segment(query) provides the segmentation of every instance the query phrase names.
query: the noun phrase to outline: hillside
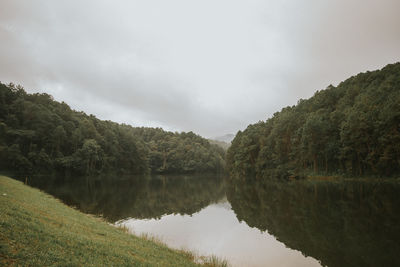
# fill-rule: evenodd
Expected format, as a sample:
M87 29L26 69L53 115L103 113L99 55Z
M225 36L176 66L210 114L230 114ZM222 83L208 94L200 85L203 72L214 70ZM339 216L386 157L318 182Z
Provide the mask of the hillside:
M214 144L220 147L225 151L228 151L226 150L230 147L230 143L224 142L225 141L221 141L209 139L207 140L212 144Z
M227 153L227 165L232 176L253 177L265 178L270 177L284 178L302 176L309 174L335 174L353 176L394 176L400 174L400 63L388 65L381 70L361 73L346 80L335 87L331 85L324 90L318 91L308 100L299 99L297 105L284 108L267 120L250 125L243 132L239 131Z
M220 147L211 144L205 139L191 132L185 133L172 133L159 128L131 127L133 126L98 119L94 116L73 110L64 102L60 103L56 101L48 94L29 94L20 86L0 84L0 170L41 173L56 172L66 174L96 174L102 172L114 172L134 174L162 173L218 172L223 170L225 153Z

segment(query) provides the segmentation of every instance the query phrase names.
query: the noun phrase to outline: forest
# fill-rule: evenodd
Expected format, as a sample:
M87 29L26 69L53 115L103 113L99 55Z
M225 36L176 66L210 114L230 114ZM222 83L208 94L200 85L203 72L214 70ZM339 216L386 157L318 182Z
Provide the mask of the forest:
M296 105L283 108L280 112L276 112L271 118L248 126L244 131L239 131L235 137L227 153L227 167L232 177L238 176L242 177L275 178L285 179L289 177L298 178L310 175L341 175L363 177L371 176L376 177L386 177L400 175L400 63L388 65L380 70L371 72L361 73L342 82L337 87L330 85L324 90L318 91L310 98L306 100L300 99Z
M67 175L75 174L79 175L98 174L102 172L112 172L130 174L169 173L189 173L206 172L215 173L224 170L224 162L225 152L222 148L191 132L172 133L159 128L136 127L98 119L94 116L73 110L64 102L56 102L51 95L44 93L27 93L22 86L11 84L7 85L0 82L0 170L7 171L16 171L26 173L46 174L55 173Z

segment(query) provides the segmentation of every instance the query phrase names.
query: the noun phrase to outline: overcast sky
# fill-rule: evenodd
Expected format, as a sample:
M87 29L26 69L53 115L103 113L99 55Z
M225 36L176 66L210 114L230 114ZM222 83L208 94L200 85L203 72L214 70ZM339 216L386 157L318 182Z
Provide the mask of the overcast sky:
M4 83L12 82L23 85L28 92L47 92L57 100L67 102L72 108L96 115L99 119L107 119L139 126L159 126L172 131L193 131L206 137L212 137L236 132L251 123L266 119L287 105L294 105L299 98L308 98L317 90L324 89L330 84L336 85L350 76L363 71L379 69L389 63L400 61L400 0L394 0L295 0L291 1L277 0L195 0L90 1L74 0L65 1L45 0L0 0L0 80Z

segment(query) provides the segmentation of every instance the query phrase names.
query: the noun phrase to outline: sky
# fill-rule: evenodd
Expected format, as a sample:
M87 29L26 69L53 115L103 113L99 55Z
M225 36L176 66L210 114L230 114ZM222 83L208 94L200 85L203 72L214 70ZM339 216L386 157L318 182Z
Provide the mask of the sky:
M65 1L43 0L0 0L0 82L21 84L29 92L49 93L58 101L64 101L74 109L83 111L99 118L139 126L161 127L171 131L191 131L210 138L245 129L248 124L267 119L283 107L296 104L299 98L310 98L316 90L324 89L331 84L335 85L357 73L381 68L388 64L400 61L400 1L396 0L291 0L148 0L144 1L126 0L73 0Z

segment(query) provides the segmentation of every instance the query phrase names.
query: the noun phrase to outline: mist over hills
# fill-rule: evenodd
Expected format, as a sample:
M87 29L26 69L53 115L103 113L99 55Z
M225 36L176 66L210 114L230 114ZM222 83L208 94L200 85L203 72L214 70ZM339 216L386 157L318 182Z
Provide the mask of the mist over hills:
M224 134L226 135L218 136L211 139L215 140L225 142L229 144L231 143L235 136L234 134Z

